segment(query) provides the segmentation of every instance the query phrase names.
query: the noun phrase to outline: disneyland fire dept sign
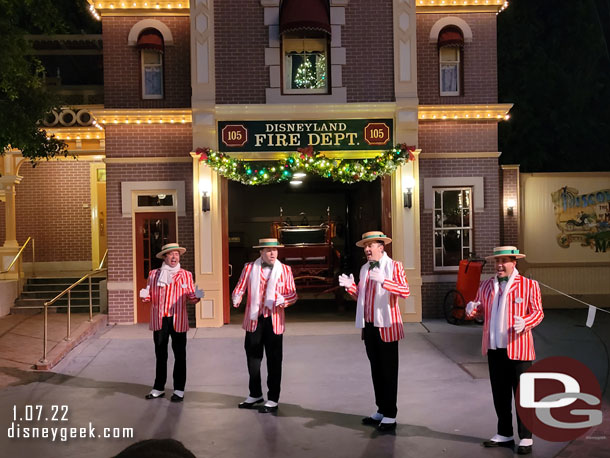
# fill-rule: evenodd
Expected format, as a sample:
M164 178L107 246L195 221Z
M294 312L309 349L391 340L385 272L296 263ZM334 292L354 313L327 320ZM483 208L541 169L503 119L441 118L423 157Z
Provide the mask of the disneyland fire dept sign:
M387 149L392 146L393 130L393 119L350 119L345 120L253 121L218 121L218 140L219 150L225 152L276 152L292 151L312 145L315 150L321 151L344 150L378 150Z

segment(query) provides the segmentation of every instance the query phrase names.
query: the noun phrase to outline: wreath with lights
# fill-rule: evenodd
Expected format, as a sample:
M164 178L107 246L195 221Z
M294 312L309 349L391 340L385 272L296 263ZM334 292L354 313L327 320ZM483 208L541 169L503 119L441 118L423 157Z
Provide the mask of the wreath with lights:
M248 185L262 185L273 184L291 180L299 174L314 174L329 179L348 184L364 181L373 181L381 176L390 174L400 165L414 159L415 146L408 146L403 143L372 158L366 159L351 159L329 158L314 150L312 146L297 149L297 152L277 161L249 161L233 158L226 154L207 148L197 148L196 152L199 156L199 161L203 162L224 177Z

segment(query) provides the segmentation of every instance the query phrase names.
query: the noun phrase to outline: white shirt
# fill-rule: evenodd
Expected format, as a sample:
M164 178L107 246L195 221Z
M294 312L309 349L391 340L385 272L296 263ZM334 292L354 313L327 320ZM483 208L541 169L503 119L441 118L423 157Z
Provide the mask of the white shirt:
M503 349L507 349L508 334L506 300L502 300L504 291L508 285L507 282L498 282L496 281L494 285L495 293L492 308L490 327L490 337L489 348L494 349L502 348ZM496 290L496 285L498 285Z

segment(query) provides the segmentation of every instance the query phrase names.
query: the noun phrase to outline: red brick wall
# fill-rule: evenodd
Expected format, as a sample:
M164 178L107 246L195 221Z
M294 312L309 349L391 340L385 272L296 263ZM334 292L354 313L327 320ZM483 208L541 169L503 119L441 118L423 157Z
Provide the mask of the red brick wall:
M189 271L194 272L194 256L192 167L192 163L174 163L122 164L108 163L107 168L108 248L108 282L129 282L133 280L133 256L136 248L132 245L133 223L132 218L126 218L122 217L121 192L121 182L128 181L185 181L186 216L178 216L178 236L180 244L187 249L187 253L181 260L181 266ZM115 323L133 323L133 291L128 291L109 291L109 321Z
M470 121L458 122L460 121L424 122L420 121L418 131L418 146L425 152L473 152L477 151L486 152L496 152L498 147L497 124L493 123Z
M106 126L106 154L108 158L131 157L189 157L189 153L192 149L192 127L190 123L156 124L146 125L122 124L116 125L110 124Z
M422 284L422 318L435 318L444 317L444 313L443 309L444 299L448 291L455 289L457 283L453 282L443 283L445 282L430 282Z
M221 104L260 104L266 101L265 89L269 86L269 71L265 64L265 49L269 43L268 27L264 25L264 9L261 5L259 0L232 0L214 2L216 93L216 103Z
M509 215L507 211L501 206L502 215L501 236L501 245L505 245L518 246L519 242L519 234L518 215L520 207L519 202L519 169L514 168L506 169L501 169L501 187L500 191L501 199L501 205L504 205L508 199L514 199L517 204L513 211L513 215Z
M378 0L374 2L367 0L351 0L346 8L346 22L341 31L342 46L346 48L346 63L342 70L343 85L347 88L347 102L390 102L395 100L394 93L394 62L393 39L393 9L392 0Z
M151 17L125 17L107 16L103 18L104 74L104 102L105 108L180 108L191 107L190 60L190 19L186 17L161 17L153 18L166 24L173 35L174 45L165 47L163 56L164 72L164 99L154 100L142 100L141 95L141 68L140 51L134 46L128 46L128 37L130 29L138 22Z
M133 323L134 319L134 296L133 291L122 291L108 290L108 301L109 305L108 312L108 323Z
M473 248L475 253L480 256L488 255L500 240L499 177L498 160L494 158L485 159L466 158L462 159L421 159L419 164L420 176L420 189L424 189L424 178L437 177L484 177L484 211L480 212L473 211ZM433 249L433 212L422 210L420 217L421 265L422 275L437 275L441 273L434 270ZM424 316L438 316L440 295L444 297L445 291L440 291L440 285L422 289L422 304ZM420 196L420 208L424 210L424 192ZM491 267L487 265L483 273L491 273ZM438 282L431 285L439 285Z
M440 19L447 15L437 14L417 14L417 57L418 95L420 104L468 104L497 103L497 58L496 35L496 15L492 13L452 14L462 19L471 27L473 38L471 43L465 43L463 53L463 91L461 96L441 97L439 87L439 64L437 43L429 43L429 37L432 26Z
M19 173L23 178L20 184L16 185L16 212L17 240L22 245L29 235L35 239L36 261L45 262L78 261L91 261L91 222L90 163L82 161L52 161L41 162L34 168L28 161L21 166ZM28 248L25 253L25 261L31 261L31 252Z

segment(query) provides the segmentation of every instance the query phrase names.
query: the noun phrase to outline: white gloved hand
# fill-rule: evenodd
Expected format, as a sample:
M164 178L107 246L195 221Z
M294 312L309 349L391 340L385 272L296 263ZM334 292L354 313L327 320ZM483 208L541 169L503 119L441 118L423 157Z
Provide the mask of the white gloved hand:
M239 307L241 302L241 297L237 298L238 297L234 297L233 299L232 297L232 303L235 308Z
M525 320L521 316L515 315L514 316L514 327L513 325L514 330L518 333L520 333L524 330L525 326Z
M343 274L342 274L338 277L339 283L339 285L342 286L347 289L351 288L355 283L354 278L352 273L349 277L347 275Z
M284 305L285 301L285 299L281 294L277 294L275 305L277 306L281 306Z
M148 287L140 290L139 295L140 298L142 299L146 299L150 297L149 289Z
M465 311L468 316L472 315L475 311L477 311L480 304L480 302L470 301L466 306Z
M382 271L377 268L373 268L369 273L369 277L370 279L379 283L382 284L385 280L386 279Z
M196 285L195 290L194 292L196 297L199 299L203 298L205 296L205 292L202 290Z

